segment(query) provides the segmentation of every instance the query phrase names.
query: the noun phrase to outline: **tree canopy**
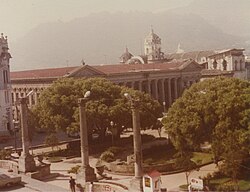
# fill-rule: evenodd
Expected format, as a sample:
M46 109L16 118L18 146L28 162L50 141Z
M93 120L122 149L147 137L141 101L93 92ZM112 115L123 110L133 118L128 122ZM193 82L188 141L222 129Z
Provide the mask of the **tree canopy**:
M234 78L221 78L205 80L194 85L184 92L183 96L177 100L168 111L166 116L163 119L163 123L167 133L168 133L176 149L183 153L194 150L200 150L200 145L206 141L210 143L215 160L224 159L227 164L239 164L249 152L250 146L250 84L249 82Z
M128 92L133 97L140 100L141 127L144 128L155 126L157 122L157 118L161 116L161 108L159 103L151 98L149 95L124 87L118 86L107 80L102 78L75 79L71 78L63 78L56 81L40 95L38 103L33 110L33 114L35 114L38 125L37 126L43 129L52 130L61 130L71 132L75 132L79 131L79 112L77 103L78 99L84 97L85 92L89 90L92 94L86 104L87 123L90 130L98 130L103 133L104 133L107 127L110 127L110 121L114 122L114 126L119 134L123 128L132 127L131 111L129 103L124 96L124 92Z

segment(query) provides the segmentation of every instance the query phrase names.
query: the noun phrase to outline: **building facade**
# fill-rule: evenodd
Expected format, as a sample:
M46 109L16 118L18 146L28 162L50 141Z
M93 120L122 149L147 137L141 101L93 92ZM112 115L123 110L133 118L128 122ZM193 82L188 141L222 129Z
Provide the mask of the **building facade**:
M8 41L6 36L4 37L2 33L0 39L0 135L6 135L13 128L12 113L12 106L11 91L10 70L9 61L11 57L10 53L8 51Z
M27 95L27 93L33 90L34 94L29 96L29 105L33 105L37 103L37 100L42 90L53 84L51 83L59 78L80 78L101 77L105 78L118 85L125 86L147 93L164 105L168 107L178 98L182 95L184 89L199 81L201 77L201 66L193 60L183 60L181 61L176 61L164 63L140 64L125 64L103 65L90 66L86 65L71 67L58 68L34 70L14 72L11 72L12 92L12 101L15 102L20 97Z
M230 49L226 50L223 50L212 55L208 56L208 69L211 70L211 69L218 70L222 71L233 72L233 77L239 78L242 79L247 79L247 70L245 62L245 57L244 52L243 54L244 49Z

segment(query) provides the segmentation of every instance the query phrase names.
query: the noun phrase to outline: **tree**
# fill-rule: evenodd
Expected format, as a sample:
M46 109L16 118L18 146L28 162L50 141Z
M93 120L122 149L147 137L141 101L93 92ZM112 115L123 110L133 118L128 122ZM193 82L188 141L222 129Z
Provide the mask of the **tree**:
M69 78L64 78L56 81L42 93L37 104L33 110L33 112L36 116L37 122L42 129L53 130L61 130L69 132L79 132L79 112L77 102L78 98L82 98L87 90L91 90L91 95L86 104L87 121L89 132L90 134L93 130L97 130L104 138L106 128L110 126L110 122L113 121L118 136L119 136L123 128L132 127L132 122L130 105L124 96L124 92L129 92L133 97L140 100L141 106L140 110L141 114L141 123L142 127L147 127L156 126L157 118L161 116L161 108L159 103L151 98L150 96L141 92L116 85L106 79L100 78L77 79Z
M176 101L168 111L167 115L163 119L163 124L173 143L176 149L183 153L195 150L200 150L200 146L203 142L207 141L211 143L213 153L215 161L222 159L224 159L224 173L228 174L235 182L238 173L239 167L243 159L249 154L250 144L250 83L239 79L231 78L223 78L222 77L203 81L193 85L192 87L185 91L182 97L176 100Z
M184 154L177 154L177 158L175 160L175 167L178 169L183 169L185 172L185 174L187 186L189 185L189 177L191 173L195 170L197 170L200 168L197 168L197 164L193 161L191 160L192 154L188 152Z

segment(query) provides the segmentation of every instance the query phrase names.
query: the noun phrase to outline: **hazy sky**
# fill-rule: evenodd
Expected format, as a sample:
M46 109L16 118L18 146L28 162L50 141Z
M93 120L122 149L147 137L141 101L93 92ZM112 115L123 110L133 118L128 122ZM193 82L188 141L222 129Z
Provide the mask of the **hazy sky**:
M82 17L94 12L107 11L113 12L118 11L150 11L155 12L162 11L173 8L186 5L193 0L0 0L0 11L1 15L0 20L1 28L1 32L8 36L11 41L14 41L18 38L22 36L37 25L43 23L49 22L53 22L58 20L66 22L75 18Z

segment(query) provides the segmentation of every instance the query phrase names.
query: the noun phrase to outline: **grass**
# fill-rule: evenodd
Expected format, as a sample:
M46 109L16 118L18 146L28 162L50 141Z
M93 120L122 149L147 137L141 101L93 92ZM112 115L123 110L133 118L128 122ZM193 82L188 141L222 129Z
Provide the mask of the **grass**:
M231 180L231 179L227 177L222 177L224 178L212 179L210 181L210 186L217 190L222 186L226 187L227 186L234 186L234 185ZM250 178L248 179L244 179L238 180L238 184L240 192L241 191L249 191L250 189Z
M193 157L190 159L193 161L198 165L201 165L209 163L213 161L212 158L212 154L208 153L194 152L193 153Z
M176 150L173 148L167 148L167 146L157 146L159 147L155 147L143 151L143 155L144 163L155 164L160 164L174 162L174 157L176 153ZM206 164L212 162L212 154L208 153L194 152L191 160L195 162L197 165L201 165Z
M175 155L176 151L175 149L171 148L169 149L165 146L157 146L159 147L154 147L143 151L143 155L144 163L155 164L163 164L168 162L172 162L173 160L173 156Z

